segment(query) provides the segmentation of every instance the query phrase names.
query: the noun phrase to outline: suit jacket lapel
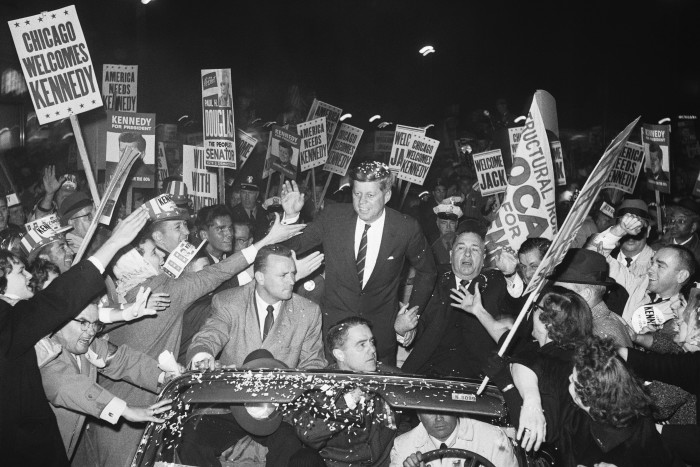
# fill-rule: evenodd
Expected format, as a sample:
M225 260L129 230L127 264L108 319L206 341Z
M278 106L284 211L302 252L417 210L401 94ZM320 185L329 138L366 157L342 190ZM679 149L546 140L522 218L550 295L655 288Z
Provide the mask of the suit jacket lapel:
M341 259L344 266L338 269L346 271L357 279L357 266L354 249L355 230L357 222L357 215L352 208L348 215L340 219L337 240L334 244L347 246L344 248L340 248L339 254L341 255ZM360 288L359 278L352 282L356 284L359 290Z
M255 282L254 280L251 286L251 291L248 295L248 302L245 307L246 313L245 320L246 338L252 340L255 344L255 348L262 348L261 324L259 322L259 318L256 307L255 294Z

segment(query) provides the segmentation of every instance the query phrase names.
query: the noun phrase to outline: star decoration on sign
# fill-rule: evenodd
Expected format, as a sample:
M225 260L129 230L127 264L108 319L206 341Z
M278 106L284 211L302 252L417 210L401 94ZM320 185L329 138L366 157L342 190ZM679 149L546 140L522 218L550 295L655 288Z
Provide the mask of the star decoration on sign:
M15 27L19 27L20 26L18 22L16 22L15 25Z
M25 25L29 25L30 23L29 19L28 21L27 19L25 22Z
M55 114L56 116L60 115L60 113L58 110Z
M50 114L46 114L45 117L45 118L49 119L47 118L50 118Z
M55 13L54 15L53 13L51 16L52 19L55 19L56 17Z
M93 98L92 103L93 104L97 103L96 102Z
M68 112L72 112L72 108L68 108L67 110Z
M64 15L68 15L70 13L66 10L64 10Z
M43 18L41 17L39 17L38 20L39 22L43 22Z
M81 103L80 106L80 108L83 108L84 106L85 105Z

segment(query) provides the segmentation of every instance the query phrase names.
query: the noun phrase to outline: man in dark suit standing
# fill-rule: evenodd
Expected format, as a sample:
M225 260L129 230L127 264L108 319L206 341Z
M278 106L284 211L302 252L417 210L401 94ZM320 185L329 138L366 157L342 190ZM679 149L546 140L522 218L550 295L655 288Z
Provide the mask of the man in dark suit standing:
M255 233L254 241L257 242L265 236L268 230L270 223L265 210L257 202L259 195L259 185L253 176L246 176L236 188L240 190L241 196L241 202L232 208L233 222L247 222L253 225Z
M319 245L323 246L325 257L325 291L321 303L324 337L330 327L342 319L352 316L360 316L372 322L377 345L378 360L395 365L397 336L407 345L413 338L417 317L428 301L435 282L436 268L430 248L416 220L384 206L391 197L392 175L385 164L374 162L364 162L350 172L353 198L352 204L333 204L326 207L314 222L308 225L304 233L287 241L290 247L300 253ZM285 212L285 223L296 222L305 199L294 182L286 182L282 192L282 202ZM409 302L410 310L403 309L399 312L398 291L405 259L416 269L412 294Z
M502 273L496 269L482 270L485 253L483 237L474 232L464 232L457 235L450 253L452 270L439 277L433 294L418 324L415 346L402 367L404 372L441 376L450 376L478 378L488 356L497 349L495 341L474 316L452 307L453 300L451 297L453 289L466 290L473 294L477 286L480 290L483 304L487 311L496 319L509 316L508 297L506 282Z

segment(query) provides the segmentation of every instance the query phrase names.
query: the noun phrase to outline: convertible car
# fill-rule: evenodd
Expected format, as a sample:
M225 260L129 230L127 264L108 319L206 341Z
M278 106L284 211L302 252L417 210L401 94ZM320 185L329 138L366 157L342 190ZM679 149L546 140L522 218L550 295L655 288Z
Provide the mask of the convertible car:
M170 382L161 393L159 399L173 399L172 408L163 424L149 424L146 428L132 466L179 467L178 447L183 441L183 428L188 419L203 411L228 410L234 405L256 406L273 403L282 407L313 391L348 391L358 388L367 393L379 395L398 413L406 413L416 409L456 413L474 418L503 428L510 438L514 438L515 431L509 424L506 406L499 389L488 385L483 393L477 397L478 381L462 379L434 379L411 375L364 374L341 372L282 370L239 370L224 369L207 372L190 372ZM463 459L456 465L493 467L492 463L475 453L457 449L445 449L424 454L425 461L443 458ZM519 465L544 467L553 465L540 455L535 459L520 448L516 448ZM221 461L224 466L243 463Z

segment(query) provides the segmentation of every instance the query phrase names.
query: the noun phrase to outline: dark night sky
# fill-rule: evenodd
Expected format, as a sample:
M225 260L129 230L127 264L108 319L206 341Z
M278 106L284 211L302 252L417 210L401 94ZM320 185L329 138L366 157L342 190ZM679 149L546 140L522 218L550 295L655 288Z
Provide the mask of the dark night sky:
M561 128L584 128L599 123L616 132L638 115L651 122L667 116L697 112L700 104L700 70L696 45L700 2L692 0L600 1L529 1L507 2L383 0L367 1L206 1L156 0L145 6L138 0L78 0L74 1L97 71L103 63L139 64L139 111L157 112L159 122L173 122L183 114L198 115L200 111L199 69L229 67L233 70L234 92L254 85L260 117L271 120L282 110L286 86L297 82L303 91L314 90L319 98L354 114L351 123L368 129L367 118L376 112L392 122L423 125L439 119L448 104L459 103L463 111L492 106L498 95L508 98L512 111L519 114L535 88L548 90L557 100ZM69 5L71 0L0 0L0 17L5 21ZM1 27L0 61L18 63L7 26ZM428 43L438 51L424 59L417 50Z

